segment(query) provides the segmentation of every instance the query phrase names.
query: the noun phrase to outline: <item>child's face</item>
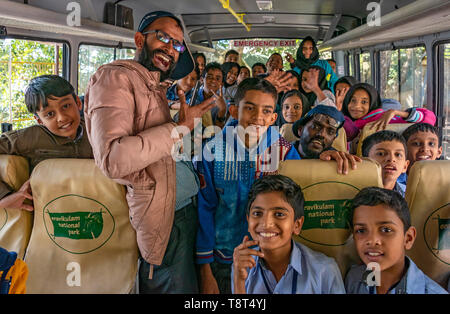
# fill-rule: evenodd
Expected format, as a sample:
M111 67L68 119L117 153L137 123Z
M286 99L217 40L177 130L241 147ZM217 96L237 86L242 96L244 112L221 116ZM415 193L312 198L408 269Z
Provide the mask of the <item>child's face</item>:
M243 97L239 103L238 108L233 108L238 110L238 118L239 124L245 129L250 126L255 126L253 127L259 128L263 127L266 128L272 125L277 119L277 115L274 111L276 105L275 100L271 94L267 93L257 90L248 90Z
M213 68L209 70L208 71L205 77L205 82L204 91L208 93L212 92L217 93L217 92L222 85L223 75L221 70Z
M178 87L186 93L187 92L191 90L195 85L198 79L196 71L192 71L190 74L178 81Z
M78 97L76 102L71 93L62 97L48 97L47 100L48 105L47 107L36 112L35 118L39 124L44 125L51 132L56 135L73 139L75 139L80 121L80 111L82 107L80 99Z
M240 70L237 80L237 84L239 84L245 79L250 77L250 73L248 69L249 68L242 67Z
M275 70L281 70L283 67L283 61L281 56L273 53L267 62L266 66L269 73L270 73Z
M353 235L356 248L359 256L366 265L372 262L378 263L382 271L394 270L404 264L405 251L410 249L414 242L416 234L415 227L410 227L405 233L403 223L395 211L385 204L380 204L375 206L360 206L355 209L353 217Z
M305 59L309 59L311 56L314 50L314 47L312 42L311 41L307 41L303 43L302 52L305 58Z
M338 82L340 83L336 84L335 89L336 89L336 93L337 95L339 91L340 92L344 90L345 88L349 89L350 87L350 85L348 83L344 82Z
M239 72L238 68L234 67L232 67L230 71L226 74L226 83L230 85L234 84L236 81L238 76L238 72Z
M232 54L229 54L225 60L225 62L231 62L238 63L239 55L231 53Z
M357 89L353 94L350 101L348 105L348 111L352 119L359 119L363 117L369 112L370 104L370 97L368 93L363 89Z
M384 185L395 182L399 176L407 170L409 162L406 158L405 150L403 144L397 141L386 141L379 143L372 146L369 152L368 157L376 161L381 165L382 169L382 177Z
M307 84L306 83L309 78L310 74L308 71L304 70L303 72L302 70L301 84L302 88L306 94L312 92L312 90L308 88Z
M265 72L263 67L259 65L252 67L252 77L256 77L260 74L264 74Z
M275 250L290 249L291 241L293 234L299 235L303 224L304 216L296 220L293 207L284 199L283 191L272 191L257 195L251 206L248 217L248 230L254 240L259 241L259 245L262 250Z
M302 103L301 99L297 96L292 96L284 100L282 108L282 113L285 120L289 123L293 123L298 120L299 120L302 114Z
M439 138L433 133L428 131L426 132L418 132L410 136L407 142L408 158L407 158L410 162L410 166L417 161L426 160L435 160L441 156L442 152L442 146L439 146Z
M205 68L205 59L201 56L197 56L196 61L197 65L199 69L200 74L202 74Z

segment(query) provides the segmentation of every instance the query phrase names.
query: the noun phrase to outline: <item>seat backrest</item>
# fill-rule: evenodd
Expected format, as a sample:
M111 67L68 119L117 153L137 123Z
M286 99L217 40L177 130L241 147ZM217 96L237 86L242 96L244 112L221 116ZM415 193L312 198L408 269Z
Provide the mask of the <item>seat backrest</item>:
M129 293L133 288L137 272L138 258L138 250L135 232L129 221L129 211L126 200L124 187L103 175L92 159L49 159L37 164L31 176L31 186L33 191L35 212L33 229L25 258L29 271L27 293Z
M279 173L287 176L294 180L302 189L305 198L304 215L305 219L302 230L299 236L294 236L294 240L298 241L314 250L321 252L335 259L344 277L351 265L360 262L354 244L349 225L350 211L349 201L364 187L373 186L382 187L381 170L379 164L368 159L364 159L358 166L357 170L350 170L347 175L341 175L337 173L336 162L316 160L291 160L282 162L279 169Z
M360 137L357 146L357 156L362 156L362 144L365 138L366 138L372 134L375 133L375 129L370 128L371 124L368 124L364 126L364 127L361 131ZM389 130L394 131L401 134L407 128L412 125L414 124L412 123L391 123L386 126L386 130Z
M423 161L415 162L409 173L405 197L409 206L411 215L411 222L417 231L417 236L414 244L411 250L407 253L417 265L424 273L447 289L447 285L450 275L450 161L444 160L439 160L435 161Z
M19 258L23 258L30 237L33 220L33 213L25 210L0 208L0 247L2 247L9 251L17 252ZM29 179L29 166L28 162L24 157L9 155L0 155L0 179L15 191L19 190L24 183Z
M338 132L338 136L336 138L333 142L332 147L339 151L348 152L347 145L347 140L346 133L344 128L340 128Z

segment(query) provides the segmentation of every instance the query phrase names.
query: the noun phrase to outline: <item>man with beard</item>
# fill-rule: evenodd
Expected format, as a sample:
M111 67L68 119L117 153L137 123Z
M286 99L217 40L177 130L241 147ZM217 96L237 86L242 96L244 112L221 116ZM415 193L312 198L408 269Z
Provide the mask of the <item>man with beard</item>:
M183 101L180 106L178 124L171 119L166 94L167 85L162 82L167 79L178 80L191 73L194 68L194 61L183 39L183 28L180 20L171 13L163 11L155 11L144 16L135 35L136 53L135 60L118 60L100 67L91 78L86 94L84 111L88 136L91 143L96 164L106 176L125 186L127 190L126 197L129 209L131 223L136 231L137 241L140 252L139 281L139 292L148 293L157 293L184 292L195 293L194 288L185 286L186 281L195 278L195 269L193 265L193 242L191 249L187 243L180 244L186 237L183 228L176 223L188 224L192 218L178 220L179 197L177 186L178 164L171 155L181 146L181 138L194 129L194 119L199 118L213 106L214 98L207 99L199 105L190 107ZM180 261L186 259L178 254L188 255L190 249L192 259L190 273L185 269L181 276L180 271L170 268ZM185 195L196 194L195 175L190 177L186 175L182 178L193 182L184 182L183 186L192 187L191 191L186 191ZM193 222L191 228L196 228Z
M340 128L344 125L345 119L343 114L334 107L323 105L318 105L309 111L305 116L294 123L292 127L293 133L300 138L294 144L302 159L310 159L335 160L337 163L338 173L343 174L348 174L349 162L352 169L356 169L356 163L361 162L361 158L346 152L336 151L332 146L333 142L337 136Z

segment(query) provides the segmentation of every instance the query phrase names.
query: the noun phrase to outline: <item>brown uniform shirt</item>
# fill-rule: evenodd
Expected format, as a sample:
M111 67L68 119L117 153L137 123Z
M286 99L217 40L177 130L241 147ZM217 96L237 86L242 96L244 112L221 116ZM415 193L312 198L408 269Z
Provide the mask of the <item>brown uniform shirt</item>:
M15 155L24 157L28 160L30 167L30 173L37 164L44 160L54 158L93 158L92 149L88 139L84 121L82 119L77 133L77 137L73 140L69 138L55 135L42 125L36 125L22 129L16 130L1 134L0 139L0 154ZM8 194L14 191L7 185L0 180L0 200Z

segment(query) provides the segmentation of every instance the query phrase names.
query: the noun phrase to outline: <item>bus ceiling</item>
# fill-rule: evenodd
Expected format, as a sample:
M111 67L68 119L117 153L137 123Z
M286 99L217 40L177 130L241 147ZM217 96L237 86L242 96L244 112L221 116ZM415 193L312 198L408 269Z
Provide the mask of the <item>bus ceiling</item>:
M324 41L319 50L339 50L364 47L375 44L415 36L434 33L450 29L450 0L398 0L394 1L330 0L313 1L309 0L195 0L166 0L161 2L142 0L108 1L104 0L28 0L26 5L23 0L0 0L0 25L7 27L9 33L13 34L15 29L53 33L94 39L99 38L133 46L134 34L142 17L148 12L156 10L168 10L179 17L185 29L186 41L193 51L213 51L211 45L213 41L224 39L265 38L303 38L310 35L318 41ZM112 6L117 9L119 5L123 11L131 14L129 28L104 23L107 10ZM68 18L76 9L77 4L80 16L80 25L70 25Z

